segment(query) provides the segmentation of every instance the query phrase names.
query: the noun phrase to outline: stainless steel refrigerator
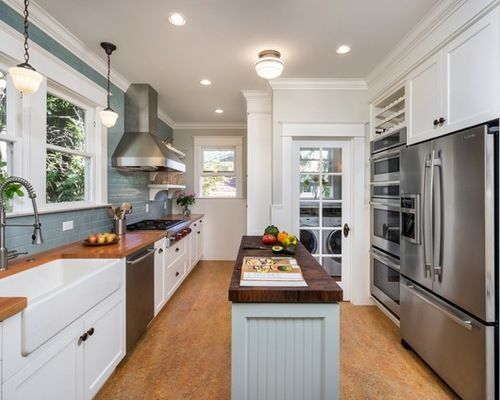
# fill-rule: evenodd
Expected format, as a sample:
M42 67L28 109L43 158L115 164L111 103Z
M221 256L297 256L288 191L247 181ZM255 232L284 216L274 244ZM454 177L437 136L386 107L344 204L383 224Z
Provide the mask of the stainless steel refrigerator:
M498 397L498 260L498 122L475 127L401 150L401 253L400 320L402 343L408 345L426 361L462 399L494 399Z

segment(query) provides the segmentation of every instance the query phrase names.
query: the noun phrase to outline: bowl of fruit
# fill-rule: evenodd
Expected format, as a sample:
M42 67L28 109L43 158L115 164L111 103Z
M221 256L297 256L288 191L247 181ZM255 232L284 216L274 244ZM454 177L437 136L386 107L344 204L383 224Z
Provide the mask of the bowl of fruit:
M118 243L120 239L119 236L114 233L98 233L96 234L90 234L83 242L84 245L89 246L99 246L110 245Z

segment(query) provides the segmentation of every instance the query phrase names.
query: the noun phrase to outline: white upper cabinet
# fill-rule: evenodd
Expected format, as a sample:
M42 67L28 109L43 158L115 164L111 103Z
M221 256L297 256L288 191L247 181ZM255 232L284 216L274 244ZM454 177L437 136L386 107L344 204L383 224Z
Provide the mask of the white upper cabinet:
M438 53L416 68L409 76L407 81L407 85L409 117L408 142L413 142L426 139L434 135L438 127L437 121L443 116L443 96L442 83L443 85L442 72L441 53Z
M460 35L443 48L443 56L446 78L444 89L447 120L445 126L446 132L450 132L493 119L499 116L498 98L500 67L499 57L500 59L499 14L497 8Z
M407 89L409 116L408 121L408 143L411 144L433 138L496 118L500 115L499 102L500 47L499 18L499 9L496 8L467 29L457 35L436 53L411 71L407 78Z

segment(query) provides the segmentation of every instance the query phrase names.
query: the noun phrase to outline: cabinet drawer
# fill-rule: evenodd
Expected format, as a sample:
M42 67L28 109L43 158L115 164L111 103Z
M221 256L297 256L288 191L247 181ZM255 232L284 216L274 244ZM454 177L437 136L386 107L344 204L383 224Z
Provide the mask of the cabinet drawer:
M183 237L183 239L179 241L174 243L168 248L167 249L165 259L165 264L167 268L170 268L173 262L175 261L180 257L185 255L187 239Z
M167 269L165 276L165 286L166 294L167 298L171 296L184 277L185 273L185 269L186 258L182 257L173 263L171 267Z
M400 323L402 337L463 399L494 399L494 377L487 371L492 371L494 364L494 327L485 325L452 307L410 281L404 278L401 282L401 315Z

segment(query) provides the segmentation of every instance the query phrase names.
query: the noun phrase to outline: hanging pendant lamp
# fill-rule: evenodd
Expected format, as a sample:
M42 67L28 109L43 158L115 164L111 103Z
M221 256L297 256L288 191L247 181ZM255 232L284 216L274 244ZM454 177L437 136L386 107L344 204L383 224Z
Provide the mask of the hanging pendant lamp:
M29 26L28 21L29 13L28 9L29 5L29 0L24 0L24 57L25 61L15 67L9 68L9 74L11 75L15 88L24 94L29 94L34 93L39 89L40 85L43 80L43 76L34 69L29 63L29 47L28 42L29 38L28 29Z
M116 121L117 121L118 115L115 111L111 109L110 104L110 57L112 53L117 47L113 44L106 42L102 42L101 46L105 51L107 55L107 107L103 110L100 113L102 124L109 128L115 125Z

